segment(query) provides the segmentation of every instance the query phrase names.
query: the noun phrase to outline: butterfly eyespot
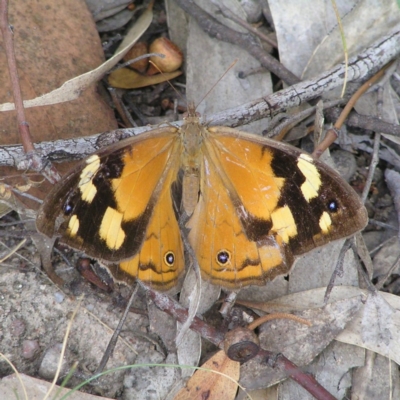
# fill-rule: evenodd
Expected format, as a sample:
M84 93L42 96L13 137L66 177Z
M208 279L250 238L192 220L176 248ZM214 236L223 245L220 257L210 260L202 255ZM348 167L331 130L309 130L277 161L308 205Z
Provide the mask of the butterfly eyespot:
M330 200L328 203L328 208L329 212L330 212L334 213L338 211L339 206L337 201L335 200Z
M164 259L165 263L169 266L173 266L175 261L175 257L173 252L169 251L164 255Z
M68 201L64 204L63 209L63 211L65 216L69 216L72 212L74 208L74 204L70 201Z
M76 192L78 191L72 190L68 193L68 195L62 206L62 210L63 214L67 217L71 216L76 207L79 202L80 198L79 193Z
M229 251L225 250L222 250L217 253L216 260L218 264L223 266L227 264L230 260L231 259L231 255Z

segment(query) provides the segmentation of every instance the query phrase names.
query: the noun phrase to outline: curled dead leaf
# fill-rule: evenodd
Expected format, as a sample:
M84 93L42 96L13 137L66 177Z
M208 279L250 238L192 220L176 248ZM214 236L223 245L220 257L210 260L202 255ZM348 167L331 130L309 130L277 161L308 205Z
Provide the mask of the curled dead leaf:
M144 87L157 84L162 82L169 81L181 75L183 71L178 71L155 75L150 76L142 75L137 72L127 68L122 68L112 72L109 76L108 81L110 85L116 88L128 89L132 89Z

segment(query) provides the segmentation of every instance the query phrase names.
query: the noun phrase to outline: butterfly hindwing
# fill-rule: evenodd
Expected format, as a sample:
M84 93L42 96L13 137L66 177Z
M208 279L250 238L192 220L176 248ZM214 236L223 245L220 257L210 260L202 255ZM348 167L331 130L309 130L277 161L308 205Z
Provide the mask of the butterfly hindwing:
M175 158L175 163L169 166L167 175L163 181L161 191L157 197L155 204L152 210L151 216L145 229L145 235L139 251L131 258L109 267L115 279L123 282L130 283L137 279L155 288L163 290L170 288L176 284L178 278L184 270L185 262L183 248L178 221L175 214L171 189L179 172L179 158Z
M285 248L272 236L267 235L271 226L270 220L260 221L251 220L241 213L244 209L238 200L233 204L231 194L223 184L224 180L211 168L212 172L203 175L199 202L192 216L187 225L190 230L189 240L195 252L203 277L215 283L227 287L235 288L251 284L260 284L287 270L292 261L291 255L287 253ZM265 232L263 239L258 241L250 239L246 227L251 231L251 224L255 225L259 222L264 222ZM245 228L241 220L245 220L247 225ZM206 169L210 165L205 165ZM206 158L205 163L209 162Z

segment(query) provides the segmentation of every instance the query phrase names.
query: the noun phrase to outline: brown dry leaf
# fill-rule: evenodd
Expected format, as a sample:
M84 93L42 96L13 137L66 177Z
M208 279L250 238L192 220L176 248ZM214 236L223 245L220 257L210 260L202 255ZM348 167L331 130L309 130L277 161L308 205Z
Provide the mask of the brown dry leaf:
M328 303L322 307L309 309L296 313L297 316L310 322L313 325L309 326L287 319L279 319L267 322L259 328L260 332L259 337L261 346L270 351L283 354L290 360L298 365L307 365L341 332L362 306L362 295Z
M116 88L129 89L134 89L148 86L153 85L167 81L169 81L181 75L183 71L178 71L149 76L141 74L131 69L126 68L122 68L112 72L109 76L108 81L110 85Z
M202 365L202 369L196 371L196 372L189 380L186 388L181 389L175 397L174 400L185 400L202 399L206 398L209 400L234 399L237 391L237 380L239 379L240 369L240 363L232 360L227 357L224 351L221 350L217 353L204 364ZM207 371L203 369L209 369L213 371ZM218 373L212 372L217 371Z
M37 1L29 0L25 1L11 1L9 5L9 22L14 28L14 44L23 99L31 99L48 92L59 86L67 80L94 68L103 62L104 55L95 25L84 1L80 0L54 2L50 0ZM26 110L26 117L35 141L74 137L115 129L117 125L113 112L99 97L94 87L84 92L82 97L72 102ZM14 144L20 142L14 111L0 113L1 137L1 144ZM14 102L7 68L2 68L0 75L0 103ZM5 51L0 52L0 65L7 66ZM0 37L0 48L5 48Z

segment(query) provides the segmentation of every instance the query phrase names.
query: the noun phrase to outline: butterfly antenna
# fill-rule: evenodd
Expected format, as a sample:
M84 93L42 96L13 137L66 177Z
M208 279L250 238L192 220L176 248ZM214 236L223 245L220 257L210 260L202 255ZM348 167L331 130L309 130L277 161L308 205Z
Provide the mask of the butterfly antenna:
M204 100L214 89L217 85L224 77L235 65L238 61L238 58L231 63L231 64L221 76L208 91L203 97L200 101L196 106L195 109L199 108L198 107Z
M166 80L166 81L174 91L180 98L183 102L184 100L184 99L182 95L183 94L179 92L169 80ZM159 72L159 73L165 77L165 75L155 63L150 60L149 59L149 63L151 63Z

